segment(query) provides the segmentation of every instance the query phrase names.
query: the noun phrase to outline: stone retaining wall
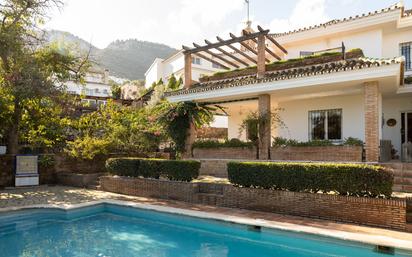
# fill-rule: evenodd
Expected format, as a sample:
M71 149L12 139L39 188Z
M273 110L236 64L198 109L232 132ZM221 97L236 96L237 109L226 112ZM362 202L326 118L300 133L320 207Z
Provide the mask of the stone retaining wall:
M196 202L194 198L197 191L197 185L193 183L171 181L167 181L152 179L133 178L104 176L100 178L100 182L101 190L111 192L129 195L146 197L175 200L189 202Z
M137 178L111 177L107 176L100 179L102 190L117 193L138 196L177 200L194 203L245 209L294 215L367 225L402 230L406 230L406 199L384 199L349 197L345 196L316 194L259 189L235 187L231 185L221 184L194 183L178 182Z
M325 161L348 162L362 162L362 146L289 146L285 147L271 147L271 160L307 161ZM219 148L193 148L193 158L198 159L229 159L252 160L256 160L256 148L238 147L223 147Z
M362 146L301 146L289 146L285 147L271 147L271 160L282 160L315 161L328 161L351 162L362 162Z

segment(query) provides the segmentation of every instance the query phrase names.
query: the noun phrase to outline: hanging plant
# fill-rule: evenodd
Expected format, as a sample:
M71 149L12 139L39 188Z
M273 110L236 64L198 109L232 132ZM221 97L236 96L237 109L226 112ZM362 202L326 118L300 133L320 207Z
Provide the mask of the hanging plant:
M275 129L279 127L282 128L286 128L286 126L279 114L283 109L279 108L276 108L267 113L261 114L258 111L250 112L240 125L239 130L239 136L246 132L246 137L248 141L252 142L255 146L257 150L256 155L258 159L259 148L259 144L261 144L265 134L270 132L269 130ZM269 122L271 126L266 126Z

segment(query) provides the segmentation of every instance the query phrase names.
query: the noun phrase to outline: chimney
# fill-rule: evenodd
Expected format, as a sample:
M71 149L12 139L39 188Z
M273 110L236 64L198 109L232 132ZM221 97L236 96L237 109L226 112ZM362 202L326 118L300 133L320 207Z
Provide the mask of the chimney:
M244 31L246 31L248 33L252 33L256 32L252 29L251 25L252 23L249 19L246 23L246 28L242 30L242 36L245 35ZM257 49L257 45L251 40L247 40L249 41L245 41L245 45L246 44L253 49ZM241 46L240 50L244 52L244 51L248 51L247 50L245 47Z

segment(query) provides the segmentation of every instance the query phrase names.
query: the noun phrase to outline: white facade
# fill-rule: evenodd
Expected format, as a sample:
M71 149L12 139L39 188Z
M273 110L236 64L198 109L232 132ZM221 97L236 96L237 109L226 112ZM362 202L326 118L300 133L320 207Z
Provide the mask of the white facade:
M90 72L86 75L85 80L85 84L77 83L69 80L66 84L66 88L67 92L76 95L82 95L86 97L112 98L111 87L108 82L108 72L106 71L104 72Z
M155 82L157 82L161 79L166 84L172 74L177 78L184 78L184 58L183 51L180 51L166 59L156 58L145 74L145 87L148 88ZM196 57L198 60L192 64L192 79L196 81L203 75L208 75L222 70L217 68L210 62L206 60Z
M412 117L412 84L403 85L403 76L407 77L412 76L411 62L412 34L412 17L411 12L405 12L403 6L397 5L377 12L334 21L314 27L273 35L278 42L287 49L288 53L284 54L274 48L272 49L285 60L300 57L303 52L322 52L328 49L336 49L344 44L347 51L357 48L361 49L366 57L373 58L392 58L404 55L404 65L398 62L377 67L371 67L364 69L329 73L254 84L193 92L186 94L172 95L167 98L171 101L198 101L225 102L237 100L226 104L228 115L228 130L229 138L236 138L245 139L245 135L239 135L239 128L242 122L250 111L257 111L258 104L256 100L241 101L241 99L252 99L264 94L270 94L272 108L281 108L280 115L287 128L272 130L272 136L277 136L304 141L311 141L310 120L309 116L312 111L340 110L341 114L341 139L352 137L365 140L365 106L364 83L373 81L379 84L378 103L379 128L378 132L380 140L389 140L400 155L402 141L401 124L407 122L401 120L401 116L408 115ZM396 125L387 125L390 119L395 120ZM408 126L412 127L412 118L409 118ZM407 140L412 142L412 134ZM403 48L405 44L410 48Z

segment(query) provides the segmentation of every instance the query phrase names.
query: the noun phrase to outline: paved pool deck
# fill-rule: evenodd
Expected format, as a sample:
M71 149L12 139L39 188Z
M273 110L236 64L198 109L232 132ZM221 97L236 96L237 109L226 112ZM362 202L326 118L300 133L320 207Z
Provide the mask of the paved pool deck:
M253 225L277 229L294 231L336 238L356 241L376 245L383 245L412 251L412 233L403 232L370 227L339 223L331 221L312 219L293 216L269 213L192 204L181 202L140 197L129 196L94 190L61 186L40 186L38 187L0 190L0 213L16 209L38 207L36 208L54 207L68 209L104 202L133 206L139 208L151 209L159 211L178 213L187 215Z

